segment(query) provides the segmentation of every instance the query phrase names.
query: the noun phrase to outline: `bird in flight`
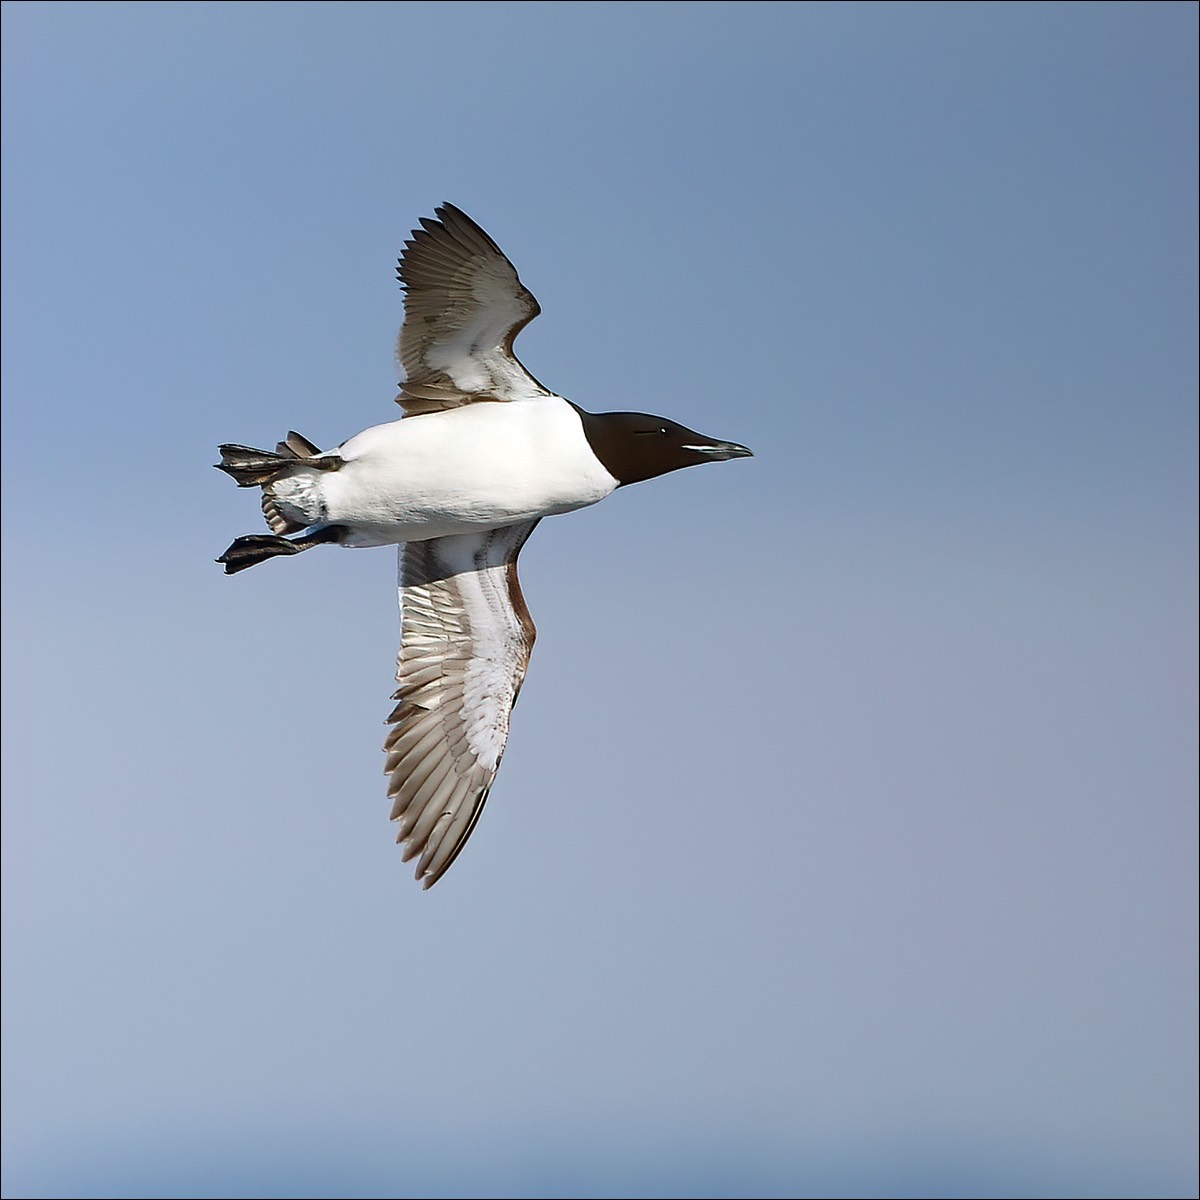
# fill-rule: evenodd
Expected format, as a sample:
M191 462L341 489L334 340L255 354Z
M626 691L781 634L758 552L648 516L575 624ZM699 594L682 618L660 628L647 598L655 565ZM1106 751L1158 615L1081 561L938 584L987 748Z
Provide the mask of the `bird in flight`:
M219 467L241 487L261 487L261 507L271 533L239 536L217 560L229 575L276 556L291 556L321 544L364 547L398 544L401 635L394 699L385 746L389 796L405 861L419 856L415 876L428 889L455 861L479 819L506 747L511 713L527 670L536 631L517 579L517 555L541 518L593 505L618 488L689 466L752 455L745 446L705 436L665 418L633 412L591 413L548 390L527 371L512 351L515 337L541 310L493 239L460 209L445 203L407 239L397 267L406 305L396 353L406 376L396 400L405 413L397 420L369 428L327 452L293 431L270 452L236 444L221 444Z

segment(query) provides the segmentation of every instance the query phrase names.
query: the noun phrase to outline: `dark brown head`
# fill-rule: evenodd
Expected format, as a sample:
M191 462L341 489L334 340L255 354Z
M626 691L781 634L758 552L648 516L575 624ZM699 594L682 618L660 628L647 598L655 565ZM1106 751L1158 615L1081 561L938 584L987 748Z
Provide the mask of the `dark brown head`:
M612 476L622 485L639 482L689 466L753 455L750 450L739 444L714 439L698 433L668 419L646 414L622 412L594 414L578 409L591 450Z

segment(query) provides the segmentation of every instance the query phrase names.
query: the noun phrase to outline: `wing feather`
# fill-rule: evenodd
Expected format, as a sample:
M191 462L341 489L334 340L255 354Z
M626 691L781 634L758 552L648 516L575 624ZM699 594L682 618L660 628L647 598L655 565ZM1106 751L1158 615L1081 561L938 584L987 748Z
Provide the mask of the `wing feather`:
M408 543L399 550L399 590L402 618L401 646L398 658L396 704L387 720L391 727L385 743L388 791L405 861L418 856L417 877L427 889L439 880L453 862L473 830L488 795L507 742L510 714L524 678L536 633L515 573L518 553L537 523L536 519L481 533Z
M456 206L444 204L436 209L436 219L423 217L407 242L399 261L398 275L405 292L405 318L397 344L397 359L406 375L397 400L409 414L445 409L482 401L517 401L550 394L521 364L511 349L518 332L541 312L537 301L520 280L515 269L490 236Z

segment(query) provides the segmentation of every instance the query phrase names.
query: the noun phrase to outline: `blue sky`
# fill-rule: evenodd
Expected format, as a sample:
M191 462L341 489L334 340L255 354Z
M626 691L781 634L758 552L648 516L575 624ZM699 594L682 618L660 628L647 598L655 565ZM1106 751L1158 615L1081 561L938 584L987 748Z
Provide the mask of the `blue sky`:
M4 4L4 528L5 1196L1187 1196L1196 1191L1196 6L1189 4ZM270 444L291 427L326 445L396 415L391 347L402 313L393 262L410 227L445 199L473 214L511 256L545 310L518 344L533 373L587 408L655 411L754 448L757 458L655 480L540 528L522 556L522 581L541 634L499 782L471 844L440 886L422 894L391 842L380 753L397 637L392 553L324 550L228 580L211 559L259 522L254 498L211 469L218 441Z

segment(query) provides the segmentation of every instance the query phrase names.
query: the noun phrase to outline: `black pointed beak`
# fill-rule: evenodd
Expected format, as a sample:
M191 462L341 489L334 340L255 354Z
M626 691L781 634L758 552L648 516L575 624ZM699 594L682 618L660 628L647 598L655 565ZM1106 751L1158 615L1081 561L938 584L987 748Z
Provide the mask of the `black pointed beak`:
M753 456L753 452L745 446L736 443L723 441L713 441L708 443L686 445L684 448L705 456L706 459L713 461L722 461L737 458Z

